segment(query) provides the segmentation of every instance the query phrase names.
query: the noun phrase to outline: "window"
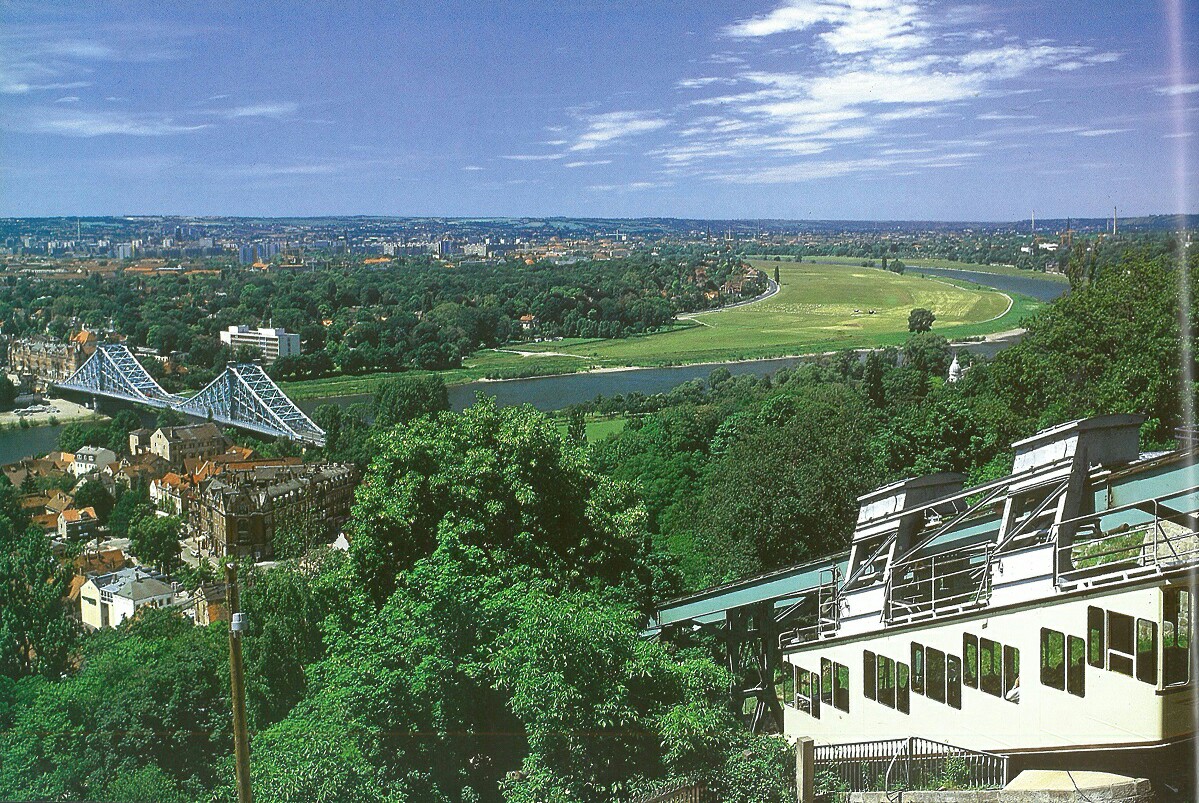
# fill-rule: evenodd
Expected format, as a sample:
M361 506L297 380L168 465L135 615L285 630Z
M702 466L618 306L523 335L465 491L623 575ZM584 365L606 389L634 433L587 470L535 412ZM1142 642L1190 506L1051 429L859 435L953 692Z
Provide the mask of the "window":
M872 651L866 650L863 657L864 696L868 699L876 699L876 682L875 678L876 668L876 655Z
M979 655L980 667L980 689L984 692L997 697L1002 696L1002 656L1001 647L998 643L985 638L981 638Z
M1066 685L1068 693L1081 697L1085 696L1086 647L1084 639L1074 636L1069 636L1067 640L1067 664Z
M832 705L833 699L833 679L832 662L828 659L821 659L820 684L820 698L822 703L826 705Z
M955 709L961 709L961 689L962 667L961 659L956 656L951 655L946 657L946 702Z
M1088 607L1088 663L1097 668L1105 668L1105 622L1103 609L1094 607Z
M1020 697L1020 657L1018 649L1010 646L1003 646L1003 697L1010 702L1019 703Z
M1140 681L1156 685L1158 676L1157 657L1157 626L1156 622L1144 619L1137 619L1136 668L1136 677Z
M835 686L834 707L845 712L849 712L849 670L847 666L838 663L834 664L835 680Z
M894 661L879 654L877 658L877 699L879 703L894 709L896 703Z
M924 669L924 653L923 646L916 643L912 643L911 650L911 688L914 693L919 694L925 694Z
M945 702L945 653L930 646L927 651L927 671L926 688L928 697L938 702Z
M907 664L900 662L896 668L896 707L901 713L908 714L910 711L910 670Z
M970 634L963 634L963 681L966 686L973 688L978 688L978 638Z
M1134 675L1134 617L1123 614L1107 611L1108 669L1130 676Z
M1056 689L1064 691L1066 686L1065 637L1063 633L1043 627L1040 632L1040 678L1042 684Z
M1169 588L1164 591L1163 602L1162 642L1163 648L1163 685L1168 686L1188 683L1190 678L1191 626L1191 594L1187 589Z
M786 704L794 705L794 703L797 686L796 681L797 671L795 667L785 664L784 667L789 667L788 671L781 672L776 687L776 694L780 700Z
M800 710L818 719L820 715L819 677L815 674L799 667L798 671L796 707Z

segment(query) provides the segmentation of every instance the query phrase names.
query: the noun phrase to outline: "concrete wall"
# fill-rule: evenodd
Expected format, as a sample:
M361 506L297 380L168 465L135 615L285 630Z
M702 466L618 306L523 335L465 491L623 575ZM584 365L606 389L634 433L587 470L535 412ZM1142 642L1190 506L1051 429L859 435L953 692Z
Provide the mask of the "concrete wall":
M1019 790L1015 789L995 790L915 791L899 793L873 792L851 793L849 803L1071 803L1086 801L1093 803L1152 803L1154 797L1149 781L1142 779L1130 779L1126 781L1107 786L1094 788L1088 787L1083 793L1076 790Z

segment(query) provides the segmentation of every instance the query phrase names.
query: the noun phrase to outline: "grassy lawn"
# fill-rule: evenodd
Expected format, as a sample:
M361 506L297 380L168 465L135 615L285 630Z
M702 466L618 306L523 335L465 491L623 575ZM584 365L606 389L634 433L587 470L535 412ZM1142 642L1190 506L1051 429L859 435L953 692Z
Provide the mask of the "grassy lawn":
M908 339L907 320L911 309L925 306L937 315L934 331L951 339L980 336L1016 328L1023 319L1044 305L1021 295L1008 296L972 282L910 274L906 276L860 266L861 259L842 258L842 263L752 261L770 274L778 266L781 282L779 294L751 305L697 315L664 332L616 340L576 338L478 351L465 360L462 368L439 372L448 385L462 384L483 379L505 379L572 373L589 369L669 365L775 357L837 350L902 344ZM294 399L371 394L391 373L280 383L284 391Z
M1012 266L995 264L985 265L938 258L902 258L901 260L906 266L914 268L934 268L1013 276L1066 284L1069 280L1063 275L1023 270ZM817 264L859 266L869 258L812 255L804 258L805 262ZM876 265L881 267L881 259L873 259Z
M587 443L595 443L622 432L628 426L626 417L596 419L588 418L585 423ZM564 435L569 427L565 418L557 420L559 428Z
M567 353L587 357L603 365L661 365L778 356L901 343L907 339L907 317L914 307L928 307L938 316L934 330L950 338L972 336L1014 328L1037 302L1023 299L1005 314L1010 300L1003 294L965 282L952 282L917 276L901 276L880 270L851 265L754 261L763 270L780 269L781 291L771 298L752 305L695 316L695 327L622 340L577 340L529 345L528 351Z

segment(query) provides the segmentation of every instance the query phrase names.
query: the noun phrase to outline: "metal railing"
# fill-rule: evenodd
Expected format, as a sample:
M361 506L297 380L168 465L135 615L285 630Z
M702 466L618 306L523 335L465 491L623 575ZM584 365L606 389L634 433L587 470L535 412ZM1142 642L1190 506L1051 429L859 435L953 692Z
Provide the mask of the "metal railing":
M971 788L1002 787L1007 781L1008 760L1006 756L963 748L918 737L816 746L816 772L818 777L832 775L839 781L839 786L853 792L907 789Z
M1189 488L1168 496L1136 502L1062 522L1058 527L1071 526L1077 532L1071 544L1057 547L1058 559L1054 568L1060 570L1056 579L1059 585L1105 578L1156 572L1161 568L1196 562L1199 558L1199 519L1194 512L1179 512L1164 503L1172 497L1189 495L1199 488ZM1123 522L1118 526L1104 529L1104 519L1118 519L1135 511L1144 512L1146 521L1134 523Z
M690 785L682 785L636 799L633 803L719 803L717 796L707 788L705 783Z
M993 546L988 543L923 558L897 563L888 576L886 590L887 622L919 620L958 611L964 608L984 604L990 595L991 580L990 565Z

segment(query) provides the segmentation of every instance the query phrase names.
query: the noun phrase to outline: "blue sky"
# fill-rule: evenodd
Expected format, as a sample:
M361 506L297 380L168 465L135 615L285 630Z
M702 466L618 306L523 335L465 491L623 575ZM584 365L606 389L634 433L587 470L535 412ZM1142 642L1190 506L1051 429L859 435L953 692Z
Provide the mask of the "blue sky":
M1184 161L1199 150L1199 8L1194 0L943 2L939 0L733 0L729 2L630 0L446 0L442 2L29 2L0 0L0 214L519 215L1005 220L1042 216L1092 216L1196 211L1197 183Z

